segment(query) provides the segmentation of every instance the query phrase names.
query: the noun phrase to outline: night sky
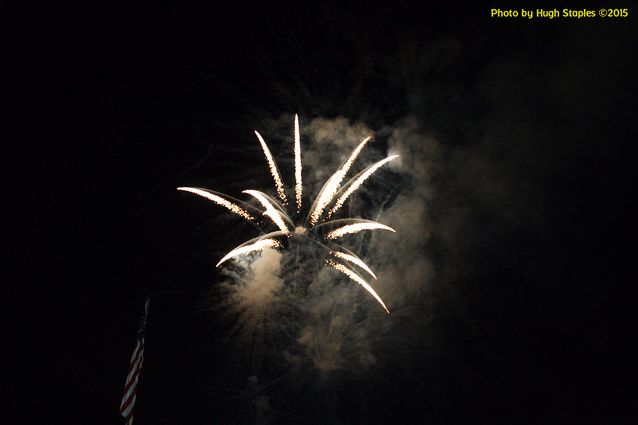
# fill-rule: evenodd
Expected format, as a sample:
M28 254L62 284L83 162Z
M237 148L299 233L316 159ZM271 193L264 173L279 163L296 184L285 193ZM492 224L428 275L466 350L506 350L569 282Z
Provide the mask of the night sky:
M638 32L635 19L530 21L489 19L489 8L506 2L421 2L418 6L394 2L356 6L332 2L280 4L274 2L192 5L174 4L19 7L5 2L0 6L5 58L12 75L4 80L9 134L4 140L6 163L18 165L5 182L5 205L16 217L5 222L11 236L3 292L9 312L7 346L11 360L5 364L2 381L9 391L7 424L120 424L118 408L145 296L151 296L145 362L137 402L135 424L245 424L258 423L405 424L629 424L637 421L633 315L636 298L629 295L637 282L635 194ZM425 240L411 262L427 261L429 274L413 278L425 288L399 307L409 313L389 319L393 331L371 343L377 362L366 371L339 370L326 376L308 366L303 375L268 380L286 367L269 347L260 366L241 361L219 287L222 277L213 267L222 255L255 231L210 203L175 191L177 186L203 186L241 197L242 188L270 189L271 180L252 130L260 129L283 164L291 164L290 137L294 112L305 127L318 118L361 123L376 133L376 160L383 156L393 130L410 127L419 140L435 140L437 148L415 156L413 175L385 171L372 187L404 193L427 193L427 226L417 226ZM580 1L557 1L547 7L580 6ZM415 175L427 169L427 187ZM630 2L613 2L638 14ZM291 183L290 167L283 166L284 177ZM382 317L373 301L366 306Z

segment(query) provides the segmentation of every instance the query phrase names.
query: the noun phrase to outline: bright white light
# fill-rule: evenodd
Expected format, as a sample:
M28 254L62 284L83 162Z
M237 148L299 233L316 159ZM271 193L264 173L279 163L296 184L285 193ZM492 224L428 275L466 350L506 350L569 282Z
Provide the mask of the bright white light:
M280 202L257 190L244 190L243 192L256 198L264 209L263 215L267 217L279 228L279 232L273 232L260 239L256 238L230 251L216 264L219 266L231 258L268 248L283 248L283 243L275 238L290 237L293 232L302 238L316 238L315 243L327 250L329 257L324 261L327 265L344 274L359 284L375 298L389 314L387 307L371 286L355 272L336 260L340 260L356 265L376 279L376 276L369 266L355 255L349 254L347 249L334 242L319 241L320 234L316 229L322 226L329 226L330 222L314 227L321 219L325 209L331 204L338 193L346 175L361 151L371 138L367 137L360 142L340 169L333 174L318 195L305 222L294 224L284 208L287 203L285 188L274 159L263 137L255 131L270 170ZM329 217L340 208L343 204L375 171L388 162L394 159L398 156L393 155L372 165L356 176L341 189L343 192L327 215ZM303 190L299 118L295 114L294 123L294 147L295 199L296 211L301 212ZM253 215L236 203L203 189L188 187L179 187L178 190L192 193L210 200L215 203L248 220L256 220ZM353 234L365 230L386 230L394 232L392 228L377 222L367 221L343 225L325 234L325 240L333 240L349 234ZM249 209L254 209L249 205L244 205Z

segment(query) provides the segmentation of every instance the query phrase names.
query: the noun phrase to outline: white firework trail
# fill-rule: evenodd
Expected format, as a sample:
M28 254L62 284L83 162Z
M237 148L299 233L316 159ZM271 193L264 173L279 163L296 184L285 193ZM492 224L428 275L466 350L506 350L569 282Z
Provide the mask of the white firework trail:
M190 187L178 187L177 190L182 191L189 192L200 196L210 200L213 202L226 208L232 212L243 217L248 220L254 220L254 217L244 209L237 205L219 196L201 189L194 188Z
M372 276L376 280L377 278L373 271L369 267L368 265L359 258L353 255L338 251L331 251L332 255L354 264L358 266L364 270Z
M316 224L320 218L326 206L330 203L337 192L345 176L361 151L371 138L369 135L357 146L343 166L343 167L333 174L328 181L328 182L320 192L315 206L311 213L310 224L312 226Z
M266 210L264 213L264 215L268 216L273 222L283 233L288 234L289 230L286 225L280 213L264 195L258 191L252 190L244 190L243 193L246 193L256 198L262 205Z
M299 123L298 116L299 115L295 114L294 127L294 144L295 166L295 190L297 210L299 212L301 208L302 204L302 194L303 190L302 179L302 172L301 149L300 140Z
M379 296L361 276L344 264L337 262L337 259L356 265L376 279L376 275L365 262L342 246L334 242L329 243L330 247L320 241L321 235L320 228L342 224L325 235L322 239L331 240L365 230L387 230L395 232L392 228L377 222L358 219L348 219L319 222L324 211L339 194L341 195L327 215L329 219L343 204L377 169L398 156L391 156L368 167L354 177L340 190L341 184L361 151L372 137L367 137L360 142L340 169L335 172L321 190L313 204L306 220L299 223L293 223L284 207L287 203L285 188L275 161L262 136L255 131L267 161L281 203L264 193L256 190L246 190L242 192L255 197L266 211L262 211L248 204L224 194L218 194L209 190L190 187L178 187L177 190L189 192L205 198L252 222L257 217L248 211L267 216L280 230L250 240L229 252L217 263L217 267L233 257L269 248L283 248L282 242L276 239L285 236L290 238L294 232L300 240L307 240L326 250L330 256L325 260L327 265L339 271L365 288L383 307L388 314L389 311ZM300 213L303 191L300 135L298 115L294 117L294 158L296 211Z
M345 176L358 156L361 151L365 146L370 139L371 141L371 136L365 137L362 141L352 153L351 155L342 168L343 176Z
M389 226L384 225L380 223L369 221L371 222L356 223L342 226L327 233L326 238L331 240L336 239L348 234L352 234L357 233L364 230L387 230L393 232L397 232Z
M265 156L268 163L269 169L272 176L274 180L277 193L283 204L283 205L287 205L287 200L285 192L285 188L276 164L266 143L260 134L256 130L255 133L259 141Z
M388 314L390 313L383 301L372 287L362 278L356 273L352 271L342 264L333 261L329 259L326 260L326 264L346 275L366 289L382 306Z
M341 181L343 177L339 175L340 171L332 175L320 193L318 197L316 205L314 209L311 214L309 222L310 226L314 226L318 221L325 208L330 202L337 191L339 187Z
M262 239L252 244L241 246L231 251L227 254L217 263L216 267L218 267L223 263L229 259L236 256L251 253L251 252L263 250L265 248L278 248L282 246L280 242L274 239Z
M348 185L346 190L339 198L328 214L328 218L332 216L335 212L341 208L341 207L351 194L355 192L375 171L390 161L398 157L400 155L394 155L381 160L369 167L360 174L352 183Z

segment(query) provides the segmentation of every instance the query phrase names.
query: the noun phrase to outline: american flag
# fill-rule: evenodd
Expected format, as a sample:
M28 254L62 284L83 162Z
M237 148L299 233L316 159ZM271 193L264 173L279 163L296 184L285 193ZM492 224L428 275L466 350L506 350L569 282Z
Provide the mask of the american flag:
M133 419L134 408L136 400L138 382L142 370L144 349L144 343L146 322L148 311L150 298L147 298L145 304L144 311L137 334L137 342L130 363L128 374L126 380L123 398L120 407L120 413L125 419L125 425L132 425Z

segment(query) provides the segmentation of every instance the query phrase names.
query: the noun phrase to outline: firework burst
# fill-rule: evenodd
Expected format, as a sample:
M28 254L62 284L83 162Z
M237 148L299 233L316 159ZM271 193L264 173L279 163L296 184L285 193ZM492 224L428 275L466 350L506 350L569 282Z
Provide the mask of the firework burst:
M177 190L189 192L207 199L252 222L257 222L260 216L266 216L279 230L252 239L238 246L225 255L218 263L218 267L231 258L259 251L268 248L281 249L286 246L285 242L293 236L312 242L327 252L324 263L360 285L389 313L388 309L379 295L356 271L355 266L377 279L370 267L359 257L333 240L366 230L386 230L394 232L392 228L374 221L350 218L333 220L331 218L344 204L350 196L360 188L363 183L385 164L395 159L398 155L388 157L369 166L342 185L347 174L361 151L371 138L367 137L361 141L341 167L329 178L317 195L304 221L295 223L286 209L288 202L284 184L275 161L263 137L255 131L273 178L279 201L262 192L255 190L246 190L242 192L255 198L263 208L263 211L247 203L221 193L206 189L189 187L178 187ZM294 159L295 177L294 192L296 217L301 212L303 191L302 176L301 145L298 115L294 116Z

